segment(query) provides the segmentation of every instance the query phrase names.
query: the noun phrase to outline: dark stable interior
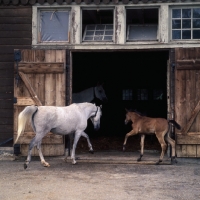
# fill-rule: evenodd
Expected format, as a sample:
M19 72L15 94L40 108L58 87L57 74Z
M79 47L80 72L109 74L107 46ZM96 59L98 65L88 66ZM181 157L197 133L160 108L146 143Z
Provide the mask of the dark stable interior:
M95 143L96 149L103 150L122 150L123 143L125 134L131 130L131 122L127 125L124 124L125 116L125 108L129 109L133 109L149 117L160 117L167 118L167 61L169 57L168 51L147 51L129 52L73 52L72 57L73 84L72 92L78 92L91 87L95 86L98 82L103 84L104 89L108 99L108 102L104 102L98 101L97 104L103 104L100 130L96 132L93 129L92 123L88 119L88 126L85 132L90 136L91 142ZM160 146L155 135L150 136L146 136L145 143L145 149L149 148L152 149L160 149ZM127 144L130 150L140 149L140 135L129 137ZM127 89L132 92L132 100L123 100L123 91ZM155 97L155 91L162 91L161 98L159 93ZM87 149L86 140L82 138L83 142ZM145 98L141 91L146 90Z

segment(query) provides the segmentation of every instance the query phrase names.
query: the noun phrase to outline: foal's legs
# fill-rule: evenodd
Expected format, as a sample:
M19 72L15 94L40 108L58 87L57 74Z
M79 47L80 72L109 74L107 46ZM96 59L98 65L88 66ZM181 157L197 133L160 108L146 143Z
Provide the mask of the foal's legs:
M81 135L82 136L86 138L88 143L89 151L90 153L94 153L91 142L90 141L89 136L84 132L82 132Z
M172 158L171 156L171 162L174 163L174 162L177 163L175 156L175 141L167 135L165 138L167 142L171 145L172 149L172 156L171 154Z
M128 133L126 134L125 139L123 145L123 151L125 151L125 147L128 137L132 136L137 134L139 132L137 132L133 129Z
M157 133L155 133L157 138L158 138L158 140L161 145L162 152L161 153L160 158L158 162L155 164L160 164L158 163L162 162L164 156L167 146L166 141L165 143L164 136L162 135L165 135L161 132Z
M145 136L143 133L141 136L141 144L140 142L141 148L140 156L137 160L137 161L141 161L142 156L143 158L144 150L144 144Z

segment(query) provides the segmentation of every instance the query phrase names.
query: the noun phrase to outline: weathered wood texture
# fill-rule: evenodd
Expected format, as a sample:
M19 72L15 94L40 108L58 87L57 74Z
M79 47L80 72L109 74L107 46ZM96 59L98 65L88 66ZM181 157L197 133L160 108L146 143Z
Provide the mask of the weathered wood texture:
M66 90L65 83L66 85L65 76L66 76L64 67L65 65L66 55L65 50L21 50L22 58L21 62L19 64L19 73L21 78L18 88L15 84L14 93L15 97L17 97L17 102L14 107L14 138L16 138L17 130L17 118L20 112L28 105L35 105L39 106L43 105L50 106L65 106L65 96ZM44 155L49 156L64 155L64 137L56 135L50 133L42 140L42 146ZM22 155L27 155L28 144L35 135L30 124L28 124L23 135L19 138L19 142L21 145L21 151ZM35 152L34 150L33 155L38 155L36 150ZM48 67L53 69L51 70L46 68ZM31 65L31 71L29 70ZM55 151L52 150L55 149Z
M180 157L200 157L199 151L200 145L200 112L199 114L200 108L200 67L199 63L200 59L200 48L177 48L175 52L176 56L176 60L175 83L175 108L176 120L182 127L180 133L176 135L177 147L177 155Z
M31 31L32 23L32 11L31 6L22 7L6 6L1 6L0 9L0 80L1 78L0 85L0 144L13 137L13 89L14 67L14 49L24 48L29 49L31 48L31 44L32 30Z

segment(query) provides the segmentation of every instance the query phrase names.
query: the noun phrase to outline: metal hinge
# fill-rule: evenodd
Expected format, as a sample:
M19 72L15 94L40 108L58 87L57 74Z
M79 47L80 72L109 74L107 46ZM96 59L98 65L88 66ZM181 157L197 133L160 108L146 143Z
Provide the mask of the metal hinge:
M16 82L17 88L20 80L20 79L18 67L18 64L21 60L21 51L19 50L15 50L14 53L14 60L16 63L17 68L16 69L17 73L15 77L16 81Z

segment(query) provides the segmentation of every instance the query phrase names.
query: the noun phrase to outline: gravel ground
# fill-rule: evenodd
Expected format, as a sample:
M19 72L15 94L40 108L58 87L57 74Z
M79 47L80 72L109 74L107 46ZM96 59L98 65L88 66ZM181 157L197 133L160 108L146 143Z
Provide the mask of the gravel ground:
M76 153L80 158L76 165L72 165L70 160L64 163L64 157L47 157L46 161L52 165L48 168L41 166L38 157L34 158L26 170L23 169L23 163L25 158L21 158L17 160L13 160L9 154L1 154L0 165L0 199L3 200L33 200L69 200L148 200L200 200L200 159L178 159L177 165L169 165L168 158L165 158L165 164L159 165L151 164L158 159L158 153L146 153L144 157L144 163L139 163L135 162L139 153L129 152L124 153L118 152L97 152L93 155L82 153Z

